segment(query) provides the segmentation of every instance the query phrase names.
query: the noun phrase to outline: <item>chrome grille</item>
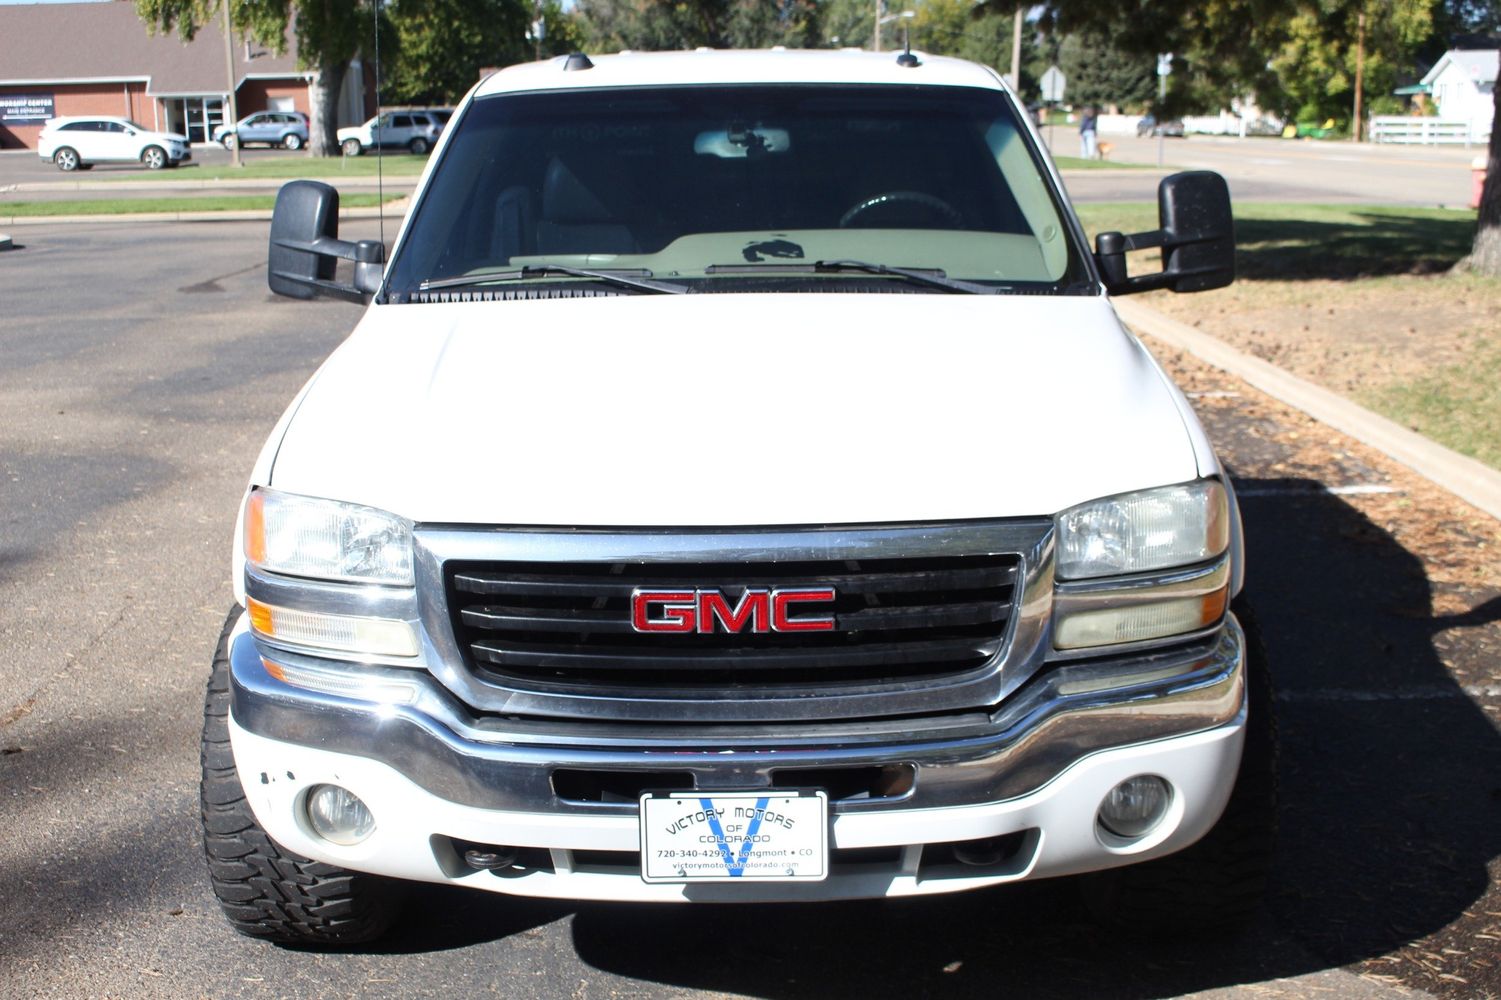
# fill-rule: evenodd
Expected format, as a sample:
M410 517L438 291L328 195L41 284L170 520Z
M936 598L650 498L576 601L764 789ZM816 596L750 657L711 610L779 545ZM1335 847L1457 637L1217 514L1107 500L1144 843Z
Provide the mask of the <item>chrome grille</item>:
M828 687L845 684L906 686L915 680L956 676L983 668L1003 647L1015 600L1020 560L1015 554L757 562L451 562L444 566L449 611L458 645L479 677L508 687L559 692L612 688L713 689ZM785 588L834 586L837 600L815 610L834 616L835 628L828 632L668 634L635 632L631 625L630 597L637 588L660 590L717 589L733 604L747 588Z

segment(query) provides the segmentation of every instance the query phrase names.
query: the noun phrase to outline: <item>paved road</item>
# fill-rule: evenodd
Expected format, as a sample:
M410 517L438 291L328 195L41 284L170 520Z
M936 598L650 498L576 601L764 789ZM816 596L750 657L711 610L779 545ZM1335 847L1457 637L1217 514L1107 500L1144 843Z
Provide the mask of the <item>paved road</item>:
M1212 169L1226 176L1236 201L1301 201L1466 207L1471 191L1470 161L1477 152L1457 147L1397 147L1257 138L1244 139L1197 136L1164 141L1166 169ZM1070 171L1067 181L1071 196L1078 201L1153 200L1162 172L1153 170ZM98 192L31 189L6 193L6 185L57 182L64 176L33 154L0 153L0 201L65 199L103 196ZM1123 163L1156 164L1158 142L1130 136L1106 136L1115 147L1110 158ZM101 165L86 175L71 175L71 179L97 180L122 173L141 174L140 167ZM228 164L228 153L218 148L194 149L194 156L202 166ZM109 189L115 197L160 197L163 192L139 188L127 181ZM1075 133L1058 128L1052 140L1058 154L1077 154ZM276 150L246 149L247 162L305 155ZM196 166L162 173L161 180L191 181L201 172ZM392 178L392 187L411 187L415 178ZM280 182L268 180L262 190L272 193Z
M1470 161L1480 150L1465 151L1462 147L1400 147L1256 138L1245 139L1193 136L1186 139L1164 139L1164 162L1168 169L1211 169L1226 176L1236 201L1288 201L1466 207L1471 191ZM1079 201L1154 200L1159 173L1155 171L1072 171L1067 182L1071 197ZM1156 164L1158 141L1126 136L1107 136L1102 138L1114 145L1110 159L1124 163ZM1060 154L1077 155L1076 134L1058 129L1053 148Z
M1398 997L1397 984L1464 997L1501 995L1495 952L1479 934L1501 939L1501 895L1487 869L1501 853L1501 743L1496 730L1499 596L1439 578L1432 553L1404 540L1409 525L1442 516L1463 542L1463 516L1375 460L1214 373L1188 367L1213 433L1243 484L1254 585L1283 697L1283 844L1268 912L1246 935L1230 941L1124 940L1083 922L1069 884L1041 884L938 900L815 907L656 908L535 903L434 888L420 890L398 935L384 948L330 956L283 950L235 937L221 921L203 876L196 813L198 725L206 663L230 596L228 572L232 516L253 456L284 403L359 315L352 305L272 299L264 289L264 224L154 226L149 248L133 226L31 227L0 261L0 739L0 995L7 996L693 996L1031 996ZM1375 482L1413 495L1334 498L1319 487ZM1321 441L1318 461L1300 459L1310 438ZM1441 616L1440 600L1474 610Z
M7 151L0 154L0 215L8 201L46 201L104 199L140 199L182 196L197 197L225 194L241 195L274 194L286 180L282 178L238 179L229 184L210 180L210 175L228 170L230 155L220 147L194 148L194 162L176 168L153 172L135 164L99 164L89 171L64 174L32 152ZM348 175L337 173L324 179L342 189L374 193L379 185L375 174L353 173ZM242 151L246 165L272 160L293 161L306 158L308 154L256 147ZM406 193L415 187L417 175L392 171L383 179L386 192ZM406 153L399 153L401 160L412 160Z

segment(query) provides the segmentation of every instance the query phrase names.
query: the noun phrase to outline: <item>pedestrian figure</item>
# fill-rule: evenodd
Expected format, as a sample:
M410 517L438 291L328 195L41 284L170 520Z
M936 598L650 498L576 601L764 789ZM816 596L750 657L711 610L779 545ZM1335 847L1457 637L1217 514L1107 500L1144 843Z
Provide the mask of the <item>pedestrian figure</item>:
M1080 138L1081 157L1090 160L1095 159L1097 154L1097 115L1094 107L1086 107L1082 110L1079 130Z

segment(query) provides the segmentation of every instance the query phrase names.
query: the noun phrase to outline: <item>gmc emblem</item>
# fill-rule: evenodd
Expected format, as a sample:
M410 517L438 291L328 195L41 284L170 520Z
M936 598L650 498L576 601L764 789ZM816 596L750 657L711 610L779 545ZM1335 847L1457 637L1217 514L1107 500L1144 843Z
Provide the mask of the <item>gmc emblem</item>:
M832 602L837 594L833 587L770 589L747 588L733 606L720 589L654 590L639 588L633 591L631 601L632 625L635 631L646 633L712 633L719 630L730 633L750 632L755 634L826 631L835 630L834 616L812 617L791 617L796 605Z

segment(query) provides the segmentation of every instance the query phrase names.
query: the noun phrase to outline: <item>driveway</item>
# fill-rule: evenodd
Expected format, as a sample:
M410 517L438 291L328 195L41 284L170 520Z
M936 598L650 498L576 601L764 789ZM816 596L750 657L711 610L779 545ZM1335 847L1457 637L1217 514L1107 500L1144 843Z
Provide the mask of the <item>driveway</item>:
M234 511L256 451L287 400L359 317L358 306L274 299L265 290L265 223L215 224L139 226L30 226L0 261L0 739L0 992L17 996L726 996L785 998L947 996L1483 997L1501 995L1501 735L1501 586L1494 566L1498 524L1374 454L1189 358L1165 357L1196 402L1239 485L1249 541L1250 584L1277 679L1283 743L1281 837L1272 895L1257 923L1229 941L1122 937L1085 922L1070 883L1042 883L939 899L807 907L662 908L538 903L440 888L418 888L400 928L383 947L328 955L281 949L232 935L206 886L197 827L198 732L207 663L230 597L229 558ZM374 236L374 223L347 227L346 236Z

